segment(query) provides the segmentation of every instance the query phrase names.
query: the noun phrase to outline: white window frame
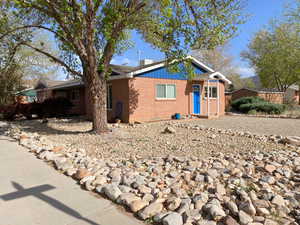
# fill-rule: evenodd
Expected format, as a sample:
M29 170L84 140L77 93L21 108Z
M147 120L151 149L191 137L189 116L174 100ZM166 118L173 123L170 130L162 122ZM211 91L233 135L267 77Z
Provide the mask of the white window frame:
M111 91L112 89L112 84L108 84L107 87L107 110L112 110L112 105L113 107L112 102L112 96L111 97L110 99L109 92L110 94L109 90L111 87ZM111 92L112 95L112 91Z
M210 94L209 98L212 99L217 99L219 94L218 93L218 87L216 86L205 86L204 89L204 99L207 99L207 95L208 89L206 88L209 88L209 96ZM217 93L216 97L212 97L212 92L213 94L212 89L215 88L216 88L216 95Z
M158 100L176 100L177 94L177 89L176 84L156 84L155 87L155 98ZM163 97L165 98L159 97L157 97L157 86L159 85L163 85L165 88L165 92L167 97L167 86L174 86L175 88L175 98L171 98Z

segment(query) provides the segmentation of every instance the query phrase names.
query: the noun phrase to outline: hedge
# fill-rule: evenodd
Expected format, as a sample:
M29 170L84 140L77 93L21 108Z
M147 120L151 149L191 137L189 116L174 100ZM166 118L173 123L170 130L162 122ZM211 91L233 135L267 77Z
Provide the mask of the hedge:
M265 102L266 102L263 98L259 97L255 97L257 96L253 97L243 97L233 101L231 104L232 108L239 111L241 105L254 103Z
M271 114L280 114L284 112L286 110L286 106L281 104L276 104L268 102L262 98L258 97L242 97L232 102L231 107L232 105L232 108L240 112L247 113L261 112Z
M255 102L257 103L252 103L244 104L240 105L239 110L240 112L247 113L254 110L257 112L262 112L270 114L279 114L283 113L286 109L286 106L284 105L271 103L269 102Z

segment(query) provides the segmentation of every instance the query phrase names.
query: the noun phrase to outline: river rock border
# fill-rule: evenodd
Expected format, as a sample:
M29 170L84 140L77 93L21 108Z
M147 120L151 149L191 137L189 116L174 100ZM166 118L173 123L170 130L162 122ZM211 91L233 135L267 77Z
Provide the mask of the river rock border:
M168 156L143 159L144 158L133 158L121 161L108 159L98 159L89 157L83 149L73 149L67 146L60 146L50 142L44 137L36 133L26 133L16 127L10 127L7 133L40 159L52 164L59 171L77 180L86 190L95 192L105 196L112 201L125 207L141 219L150 222L166 225L215 225L219 224L230 225L270 225L285 224L295 225L300 223L300 155L298 151L278 150L271 152L252 152L232 154L223 154L219 153L212 157L204 159L193 157L184 157ZM215 128L215 132L227 132L231 135L237 132L221 131ZM190 129L204 129L213 130L213 128L202 128L194 126ZM252 136L249 132L242 135ZM168 129L175 133L175 129Z

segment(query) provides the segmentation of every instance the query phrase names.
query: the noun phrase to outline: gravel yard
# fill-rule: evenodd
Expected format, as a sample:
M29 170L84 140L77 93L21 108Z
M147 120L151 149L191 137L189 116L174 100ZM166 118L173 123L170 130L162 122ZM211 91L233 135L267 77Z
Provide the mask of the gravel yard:
M148 224L170 225L300 225L300 137L296 138L270 135L257 135L253 133L221 129L210 128L211 125L203 126L203 120L189 120L162 122L134 125L111 125L112 132L104 135L95 135L89 132L92 123L74 118L61 120L51 119L46 123L37 120L17 122L13 124L9 124L7 134L19 141L19 144L25 147L38 158L45 161L64 174L77 180L79 185L86 190L99 194L126 208Z
M254 133L262 132L265 133L295 134L296 130L300 130L300 125L296 125L297 121L293 121L285 119L279 120L282 125L286 123L291 124L281 128L276 119L271 120L256 118L232 117L225 117L219 120L188 120L150 123L131 126L122 124L116 127L112 125L112 132L101 136L88 132L91 128L91 123L77 118L61 120L50 119L48 123L43 123L37 120L17 122L25 131L36 132L45 136L58 145L62 145L66 144L69 148L80 148L85 149L90 156L99 158L126 159L133 157L165 156L169 154L179 156L195 156L199 157L213 155L220 152L226 153L251 151L268 151L276 149L286 149L285 145L261 141L253 138L244 137L212 132L205 130L194 130L178 126L181 124L204 125L210 127L245 130L249 130ZM175 127L176 132L173 134L168 134L162 133L167 126ZM271 129L271 125L278 129ZM254 132L256 127L259 132ZM245 128L240 124L245 124ZM269 121L268 123L263 121Z
M200 124L205 126L217 128L228 129L243 131L248 131L253 133L262 134L273 134L287 136L300 136L300 119L293 119L271 118L248 117L244 116L225 116L218 119L210 120L204 119L196 120L192 123Z

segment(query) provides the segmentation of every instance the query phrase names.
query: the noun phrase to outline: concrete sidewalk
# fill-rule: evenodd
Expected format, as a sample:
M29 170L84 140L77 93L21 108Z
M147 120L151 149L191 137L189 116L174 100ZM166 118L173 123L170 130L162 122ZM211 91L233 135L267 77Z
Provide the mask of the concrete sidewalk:
M11 139L5 136L0 136L0 224L3 225L142 225L143 223L134 218L132 215L127 215L123 210L117 209L115 205L109 201L102 198L97 198L90 193L81 189L73 180L61 174L49 166L44 162L35 158L33 154L29 153Z

